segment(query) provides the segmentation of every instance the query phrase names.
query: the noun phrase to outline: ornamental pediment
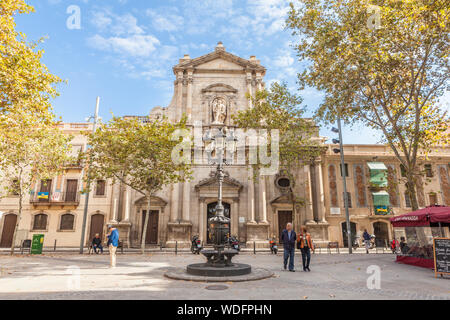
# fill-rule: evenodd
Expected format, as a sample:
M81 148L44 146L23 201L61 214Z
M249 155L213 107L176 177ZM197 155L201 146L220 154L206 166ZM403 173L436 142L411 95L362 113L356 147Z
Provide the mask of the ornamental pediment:
M223 50L216 50L216 51L202 56L194 59L189 59L180 63L173 68L174 72L190 69L199 70L227 70L242 71L246 70L260 72L261 74L265 74L266 69L257 63L237 56L227 52Z
M198 191L202 189L209 189L214 188L214 189L218 188L218 183L217 179L214 174L214 172L212 172L209 177L202 180L194 187ZM225 177L224 176L223 187L225 189L234 189L238 191L240 191L243 187L243 186L239 181L235 179L230 177L227 173Z

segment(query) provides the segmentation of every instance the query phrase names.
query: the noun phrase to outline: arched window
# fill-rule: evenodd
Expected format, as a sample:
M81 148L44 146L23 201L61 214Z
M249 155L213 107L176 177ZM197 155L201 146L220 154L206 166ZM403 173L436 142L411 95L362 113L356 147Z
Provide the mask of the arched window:
M42 213L41 213L34 216L33 226L33 230L46 230L47 228L47 220L48 216L46 214Z
M66 213L61 216L60 225L60 230L73 230L74 228L74 220L75 216L73 214L69 213Z

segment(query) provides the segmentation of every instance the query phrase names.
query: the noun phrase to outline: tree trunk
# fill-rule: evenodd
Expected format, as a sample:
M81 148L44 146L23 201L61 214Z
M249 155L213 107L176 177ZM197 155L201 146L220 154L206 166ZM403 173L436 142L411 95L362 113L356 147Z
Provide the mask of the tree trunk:
M22 190L20 190L19 199L19 207L17 219L13 235L13 236L10 255L14 255L15 244L16 240L17 233L19 225L21 219L22 209L23 195Z
M150 205L150 195L148 195L147 198L148 198L148 202L146 215L144 221L144 225L142 230L141 241L141 253L143 254L145 253L146 235L147 228L149 219L151 203Z
M412 211L415 211L419 209L416 192L416 183L415 179L412 174L409 174L407 177L408 184L407 187L407 193L409 194L411 205Z

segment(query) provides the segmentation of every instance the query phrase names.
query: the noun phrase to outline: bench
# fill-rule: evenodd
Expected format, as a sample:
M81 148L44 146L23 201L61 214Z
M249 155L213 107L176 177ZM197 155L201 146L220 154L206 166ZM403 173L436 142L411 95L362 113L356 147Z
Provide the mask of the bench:
M31 247L32 241L30 240L23 240L21 247L21 254L23 254L25 248L26 250L27 248L29 255L31 252Z
M121 254L123 254L124 247L123 245L123 241L119 241L118 246L117 248L120 249ZM88 247L88 254L93 254L94 251L92 243L90 243L90 245Z
M337 242L329 242L327 246L328 253L331 254L331 249L336 249L336 252L339 253L340 253L339 250L339 243Z

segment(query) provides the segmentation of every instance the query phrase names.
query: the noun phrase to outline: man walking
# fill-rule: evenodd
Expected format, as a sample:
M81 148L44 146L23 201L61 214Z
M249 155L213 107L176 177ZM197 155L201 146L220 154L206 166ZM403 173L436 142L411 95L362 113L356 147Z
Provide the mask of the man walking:
M292 223L287 223L286 228L286 229L282 231L281 240L282 243L283 241L284 251L284 269L286 270L289 259L289 271L294 272L295 272L294 265L295 245L297 236L296 235L295 231L292 230Z
M109 233L107 236L108 238L108 244L110 255L110 267L115 269L116 265L116 251L118 246L119 240L119 233L117 229L111 226L110 225L108 229Z
M365 245L366 250L366 254L369 254L369 250L370 246L371 238L370 234L367 231L367 229L364 229L363 237Z
M311 249L314 253L314 248L312 242L311 237L307 230L305 226L303 226L300 234L298 237L298 247L300 248L302 256L303 271L311 271L309 267L310 263L311 255Z

